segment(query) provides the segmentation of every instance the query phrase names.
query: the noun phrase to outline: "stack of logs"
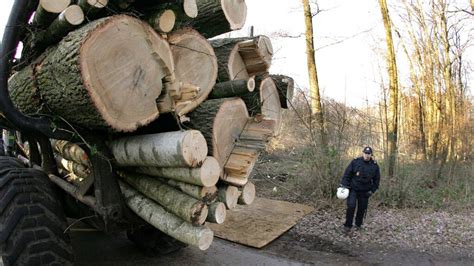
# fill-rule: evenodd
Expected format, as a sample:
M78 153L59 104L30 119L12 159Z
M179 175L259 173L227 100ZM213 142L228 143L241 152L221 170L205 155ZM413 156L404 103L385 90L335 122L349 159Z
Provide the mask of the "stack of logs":
M9 89L12 100L19 110L29 115L46 114L56 116L74 126L86 128L104 136L114 157L114 165L121 179L120 186L127 203L135 213L160 230L185 243L206 249L212 244L213 232L205 226L205 222L220 223L225 222L226 212L239 204L250 205L255 197L255 187L248 178L260 153L264 148L269 138L278 134L281 126L282 108L289 108L293 94L293 80L288 76L268 74L273 52L270 38L263 36L207 40L223 33L242 28L245 22L247 8L244 0L165 0L159 1L139 0L40 0L38 8L28 26L30 30L24 38L23 55L17 66L18 71L9 78ZM94 181L88 156L78 145L64 140L52 140L59 171L65 179L77 187L77 194L86 195L91 192ZM160 115L170 113L175 118L171 124Z

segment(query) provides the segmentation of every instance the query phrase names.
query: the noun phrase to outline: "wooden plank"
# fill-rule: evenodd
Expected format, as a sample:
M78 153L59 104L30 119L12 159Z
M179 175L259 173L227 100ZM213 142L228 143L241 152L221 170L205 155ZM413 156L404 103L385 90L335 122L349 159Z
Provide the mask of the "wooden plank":
M231 210L228 210L225 223L219 225L208 223L209 228L214 231L215 236L234 242L257 248L262 248L287 231L292 227L302 218L313 211L314 207L293 203L262 198L256 198L253 204L249 205L240 205Z

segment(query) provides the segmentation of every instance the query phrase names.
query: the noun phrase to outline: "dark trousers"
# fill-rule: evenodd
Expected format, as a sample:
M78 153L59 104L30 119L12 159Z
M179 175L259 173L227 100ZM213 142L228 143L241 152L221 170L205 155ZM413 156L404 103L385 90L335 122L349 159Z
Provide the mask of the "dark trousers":
M358 192L351 190L347 199L346 220L344 226L348 227L352 227L353 223L354 214L357 206L357 210L355 222L356 226L361 226L368 206L368 198L366 192Z

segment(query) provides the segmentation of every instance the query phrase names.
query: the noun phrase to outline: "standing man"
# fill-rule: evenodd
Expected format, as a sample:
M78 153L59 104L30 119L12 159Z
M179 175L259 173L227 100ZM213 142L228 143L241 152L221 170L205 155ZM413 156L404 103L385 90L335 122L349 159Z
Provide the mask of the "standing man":
M341 181L341 186L350 189L349 195L347 199L346 221L345 221L343 229L344 233L349 233L353 225L353 220L356 207L357 205L357 211L355 220L356 230L360 230L362 225L365 214L367 210L369 197L378 189L380 180L380 170L377 163L372 157L373 152L371 147L364 147L362 156L354 159L346 169Z

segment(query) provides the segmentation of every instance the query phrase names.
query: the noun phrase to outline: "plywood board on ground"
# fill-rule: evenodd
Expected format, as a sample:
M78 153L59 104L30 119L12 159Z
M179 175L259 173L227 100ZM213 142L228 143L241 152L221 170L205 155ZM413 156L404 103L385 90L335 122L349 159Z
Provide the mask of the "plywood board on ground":
M224 239L260 249L274 240L292 227L302 218L313 211L313 207L300 204L261 198L256 198L253 204L247 206L243 205L239 205L234 209L228 210L226 219L224 223L219 225L210 223L207 224L214 232L215 236Z

